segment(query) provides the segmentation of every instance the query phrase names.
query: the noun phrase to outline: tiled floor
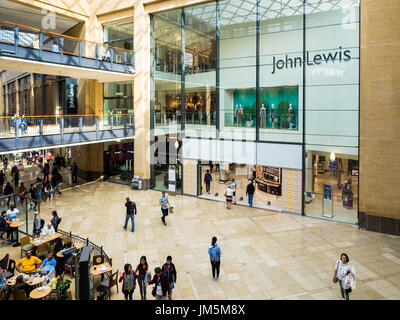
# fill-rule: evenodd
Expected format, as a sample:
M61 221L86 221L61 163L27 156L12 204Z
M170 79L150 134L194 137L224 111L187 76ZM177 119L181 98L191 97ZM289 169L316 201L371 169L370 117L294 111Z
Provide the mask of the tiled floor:
M41 217L48 221L52 209L56 208L63 220L60 229L81 235L102 246L113 261L114 268L122 271L124 263L128 262L135 266L142 255L147 255L151 270L165 262L166 255L172 255L179 276L173 298L178 299L286 299L307 300L314 299L335 300L340 299L339 286L332 283L334 265L341 252L346 252L356 270L356 287L351 295L351 299L400 299L400 242L398 237L365 231L359 231L356 227L337 223L234 205L229 212L222 203L185 196L168 196L175 212L167 217L167 228L161 224L161 214L158 202L160 192L132 190L130 187L106 182L97 182L62 192L62 196L52 203L43 204ZM222 251L221 275L218 282L211 281L211 268L207 251L211 238L216 235ZM122 229L125 216L124 205L126 195L131 197L137 204L138 212L135 221L136 225L134 233ZM124 299L121 291L117 294L114 287L111 299ZM12 249L1 247L0 256ZM141 299L137 289L134 294L134 299ZM147 299L152 299L149 291Z

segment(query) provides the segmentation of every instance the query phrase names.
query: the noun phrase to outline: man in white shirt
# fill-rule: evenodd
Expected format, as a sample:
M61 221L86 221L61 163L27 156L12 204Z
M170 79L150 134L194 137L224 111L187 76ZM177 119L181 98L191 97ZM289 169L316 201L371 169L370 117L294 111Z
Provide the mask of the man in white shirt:
M50 222L46 225L45 225L42 231L42 236L51 236L55 234L55 232L54 228Z
M9 210L7 210L7 216L8 216L10 220L14 220L19 219L20 216L19 211L17 208L16 209L14 204L12 205L11 206Z

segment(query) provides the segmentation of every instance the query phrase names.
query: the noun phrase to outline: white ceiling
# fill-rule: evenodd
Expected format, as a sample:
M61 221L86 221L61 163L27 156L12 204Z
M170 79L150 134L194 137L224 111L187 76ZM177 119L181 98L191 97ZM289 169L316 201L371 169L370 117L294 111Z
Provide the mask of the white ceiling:
M42 11L38 9L31 8L20 4L5 0L0 0L0 20L2 20L20 24L27 26L36 28L43 29L42 22L43 19L46 15L46 13L42 13ZM59 33L63 33L75 26L79 21L63 17L56 15L56 28L48 31Z

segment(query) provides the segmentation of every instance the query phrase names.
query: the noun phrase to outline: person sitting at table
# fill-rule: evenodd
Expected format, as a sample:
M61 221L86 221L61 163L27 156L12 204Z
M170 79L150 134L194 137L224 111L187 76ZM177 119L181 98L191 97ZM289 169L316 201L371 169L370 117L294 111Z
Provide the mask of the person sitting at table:
M54 254L51 252L49 252L47 257L42 263L38 269L37 271L43 275L47 275L48 274L52 271L55 271L56 265L56 261L54 258Z
M14 204L13 203L8 211L7 209L7 214L8 216L11 221L16 220L20 218L20 214L18 209L16 208Z
M38 257L32 256L32 251L30 250L26 252L26 257L23 258L17 262L16 266L16 270L20 273L27 273L25 274L35 273L42 262Z
M53 226L50 221L47 225L45 225L43 229L41 234L43 235L41 236L53 236L55 233L55 231Z
M4 293L4 300L8 300L9 297L11 292L9 287L6 282L7 282L7 280L4 275L4 271L0 265L0 291L3 291Z
M32 290L32 289L29 285L25 283L23 275L18 275L15 281L15 284L12 291L21 290L23 290L25 293L26 297L29 297L30 293Z
M64 243L62 238L58 238L56 241L56 243L54 249L55 259L57 264L56 265L56 276L60 275L63 273L64 269L64 257L61 257L57 256L57 253L63 250L65 247Z

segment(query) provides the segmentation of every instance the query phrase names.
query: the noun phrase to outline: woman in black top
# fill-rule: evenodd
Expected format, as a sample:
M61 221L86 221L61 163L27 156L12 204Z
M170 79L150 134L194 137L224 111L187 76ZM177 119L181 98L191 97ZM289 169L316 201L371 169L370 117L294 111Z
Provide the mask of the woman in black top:
M51 224L53 225L55 232L58 232L58 226L60 222L61 219L59 217L56 210L53 210L52 213L53 218L51 220Z
M146 291L145 280L146 274L148 270L148 266L146 256L142 256L140 259L140 262L136 268L135 272L138 278L138 281L140 289L141 300L146 300ZM150 279L147 280L150 281Z
M10 195L14 193L13 189L10 183L8 181L4 189L4 193L3 193L6 197L6 195ZM7 206L9 207L10 202L11 198L11 196L9 197L7 197Z

